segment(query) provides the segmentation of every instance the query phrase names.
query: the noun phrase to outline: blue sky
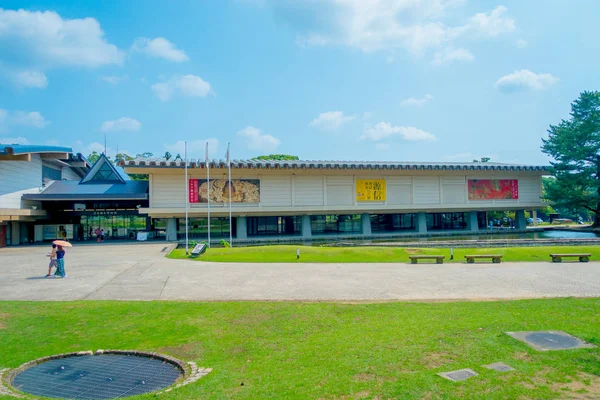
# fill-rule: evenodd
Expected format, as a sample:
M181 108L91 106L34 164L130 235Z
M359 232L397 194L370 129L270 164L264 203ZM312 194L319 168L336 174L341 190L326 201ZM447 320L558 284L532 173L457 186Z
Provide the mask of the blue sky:
M157 155L182 152L182 142L187 139L191 157L203 157L204 143L208 140L212 158L222 158L229 141L233 158L241 159L269 153L297 154L301 159L428 161L467 161L488 155L493 161L544 164L549 160L539 149L548 126L568 117L570 103L584 90L596 90L600 86L599 55L595 27L600 5L596 0L561 1L479 0L348 0L116 1L4 1L0 10L0 142L67 145L84 154L102 149L106 134L109 156L117 149L133 154L149 151Z

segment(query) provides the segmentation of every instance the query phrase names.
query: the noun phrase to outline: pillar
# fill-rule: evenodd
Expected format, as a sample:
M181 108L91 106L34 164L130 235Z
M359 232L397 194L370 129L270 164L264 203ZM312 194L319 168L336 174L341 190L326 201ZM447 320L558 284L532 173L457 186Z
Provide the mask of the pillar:
M537 210L532 210L532 213L533 225L536 226L538 225L537 216Z
M311 220L310 215L303 215L302 218L301 227L302 237L307 238L308 238L312 237Z
M469 211L468 214L467 225L467 229L472 232L475 232L479 231L479 228L477 215L477 211Z
M247 239L247 217L245 216L238 216L236 219L236 239Z
M177 223L176 218L170 218L168 219L167 219L166 240L169 241L177 241Z
M526 229L526 224L525 211L523 210L516 210L515 215L515 228L518 229L522 230Z
M368 236L372 235L371 223L370 214L366 213L361 215L362 230L362 234Z
M21 238L20 229L20 224L18 221L15 221L11 222L11 245L19 245L20 243L20 236Z
M422 212L418 213L417 214L417 232L420 233L427 233L427 224L426 213Z

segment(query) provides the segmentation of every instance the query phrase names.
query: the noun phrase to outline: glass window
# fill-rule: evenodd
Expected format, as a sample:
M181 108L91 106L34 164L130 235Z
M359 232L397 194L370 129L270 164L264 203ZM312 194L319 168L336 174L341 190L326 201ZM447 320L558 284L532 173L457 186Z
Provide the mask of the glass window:
M271 235L297 235L301 234L301 221L303 219L299 216L275 216L271 217L247 217L247 232L248 236Z
M362 226L361 217L358 213L353 215L321 215L311 216L311 229L313 234L337 234L362 233Z
M208 239L208 218L188 218L188 237L191 239L200 240L204 240ZM222 238L229 239L229 217L211 217L210 222L210 228L211 238ZM178 237L180 240L185 238L185 218L180 218L177 225ZM232 234L234 237L236 233L236 219L232 218L233 229Z
M467 221L465 213L434 213L426 215L427 223L427 230L462 230L466 229L467 225Z
M415 230L416 214L380 214L378 215L371 215L371 228L373 233L380 233L396 231L411 230Z

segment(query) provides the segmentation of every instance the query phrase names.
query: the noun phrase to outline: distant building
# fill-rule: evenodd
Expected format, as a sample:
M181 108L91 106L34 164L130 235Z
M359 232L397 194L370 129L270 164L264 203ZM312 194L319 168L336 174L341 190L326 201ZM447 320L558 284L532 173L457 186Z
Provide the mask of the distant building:
M10 244L31 243L34 239L34 222L48 218L48 214L41 206L41 202L24 199L22 195L40 193L48 185L55 181L61 181L78 180L86 174L90 166L86 159L79 154L73 154L72 148L53 146L21 145L16 144L12 145L0 144L0 247Z
M232 174L231 188L233 223L229 227L229 186L226 162L217 160L209 162L211 181L206 181L206 163L202 161L188 161L188 180L184 174L184 162L161 159L137 159L121 163L127 173L149 174L149 206L139 211L150 216L154 227L166 231L167 240L181 240L185 234L185 215L186 195L189 200L189 233L193 239L206 239L208 229L208 201L210 197L211 225L211 238L228 238L231 228L233 237L241 241L274 238L376 237L435 232L475 232L488 227L487 211L516 210L515 228L526 229L525 211L546 207L542 200L542 176L548 173L547 167L488 163L299 161L277 161L235 160L231 162Z

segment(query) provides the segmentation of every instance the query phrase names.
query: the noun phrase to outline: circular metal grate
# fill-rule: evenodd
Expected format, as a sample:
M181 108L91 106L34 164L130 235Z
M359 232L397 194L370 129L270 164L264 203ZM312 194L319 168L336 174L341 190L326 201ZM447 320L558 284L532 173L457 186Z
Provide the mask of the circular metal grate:
M582 342L576 338L569 336L546 332L540 332L536 333L532 333L527 335L526 340L538 346L542 347L546 349L554 350L575 348L581 345Z
M170 362L139 355L103 354L101 355L70 356L41 363L27 369L15 376L13 386L24 392L39 396L70 399L113 399L142 394L162 389L174 383L183 373L179 368Z

